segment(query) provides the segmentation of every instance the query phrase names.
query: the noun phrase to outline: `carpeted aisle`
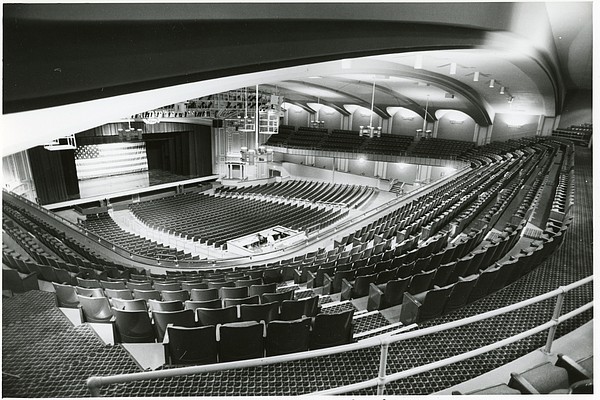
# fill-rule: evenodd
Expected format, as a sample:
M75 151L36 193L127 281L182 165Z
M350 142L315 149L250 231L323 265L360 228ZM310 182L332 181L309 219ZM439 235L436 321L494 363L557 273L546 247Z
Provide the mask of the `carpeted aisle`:
M56 306L53 293L40 291L30 291L2 300L2 397L77 397L90 396L85 384L87 377L98 374L114 374L136 372L141 370L121 346L105 346L88 325L74 327Z

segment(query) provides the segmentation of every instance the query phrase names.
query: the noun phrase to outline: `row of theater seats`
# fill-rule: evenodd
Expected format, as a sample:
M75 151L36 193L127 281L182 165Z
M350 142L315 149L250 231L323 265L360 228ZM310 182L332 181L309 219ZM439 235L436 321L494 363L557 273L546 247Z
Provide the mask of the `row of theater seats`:
M585 357L576 361L564 354L559 354L554 364L549 361L542 363L522 372L512 372L508 383L502 383L491 386L473 390L468 392L452 391L452 395L490 395L553 394L557 395L572 394L593 394L593 356Z
M222 325L197 327L168 326L167 333L163 342L165 350L165 358L169 364L206 364L280 355L346 344L352 342L354 326L352 318L353 309L335 314L318 314L313 318L305 317L290 321L272 321L267 324L255 321L227 323Z
M497 263L495 261L501 259L516 243L527 220L522 220L519 226L512 230L505 231L503 235L495 239L496 243L482 246L481 250L476 250L456 263L455 270L449 279L450 285L434 285L427 290L417 294L405 292L402 305L400 320L405 324L433 318L457 308L457 304L462 305L476 300L489 293L494 292L515 281L543 262L561 243L571 221L570 217L557 221L549 218L544 231L542 237L521 248L520 252L501 262ZM542 168L553 162L554 157L548 157L547 162ZM566 165L573 160L566 157ZM493 256L485 257L492 251Z
M406 151L410 146L414 140L413 136L382 133L380 136L376 136L372 138L366 135L359 135L358 131L334 129L330 133L327 129L319 128L299 127L296 131L296 128L291 126L280 126L278 135L271 135L265 144L280 147L310 149L324 151L395 155L407 155Z
M136 254L158 259L175 259L179 260L188 259L194 259L191 254L170 247L128 232L122 229L111 217L107 212L87 215L86 219L82 224L84 228L90 231L112 243L116 243L121 247L130 252Z
M262 230L277 225L308 232L331 224L346 216L348 211L340 209L333 210L315 206L294 205L255 199L245 199L193 193L185 193L169 197L134 204L130 205L130 209L134 215L147 225L153 228L170 232L191 239L219 247L223 246L229 240Z
M10 267L22 273L38 273L38 278L51 282L69 282L76 283L75 276L103 279L107 277L118 278L127 277L132 273L138 273L139 269L117 264L103 256L97 254L89 248L26 211L25 207L16 205L19 201L13 194L3 193L3 229L30 257L17 253L10 255ZM8 220L7 216L13 218ZM48 248L52 253L46 251Z
M455 140L435 138L422 138L411 151L410 155L423 157L452 159L458 157L463 153L473 147L474 147L474 143L470 142Z
M587 146L590 142L590 140L593 134L593 126L590 122L578 125L572 125L567 128L561 128L553 130L552 136L566 139L571 140L576 143L582 145Z
M353 207L358 208L373 194L374 189L367 186L363 186L299 180L291 180L283 182L279 182L243 187L217 187L214 192L224 195L259 195L265 197L273 197L282 198L288 200L300 200L309 201L315 203L329 203L340 204L346 207Z

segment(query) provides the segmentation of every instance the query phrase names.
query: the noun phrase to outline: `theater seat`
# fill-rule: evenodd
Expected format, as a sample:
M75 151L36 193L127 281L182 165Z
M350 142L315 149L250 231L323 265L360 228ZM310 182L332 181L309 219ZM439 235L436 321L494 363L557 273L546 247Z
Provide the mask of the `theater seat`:
M214 325L229 323L238 321L237 310L237 306L230 306L228 307L215 309L203 308L196 308L196 313L198 324L203 326Z
M82 312L84 322L99 323L109 323L113 315L108 299L105 297L90 297L79 295L77 295L79 301L79 305Z
M393 280L385 284L379 285L371 284L369 288L369 294L367 306L367 311L379 310L391 307L402 303L404 294L410 283L411 277L406 277Z
M257 322L264 321L264 323L268 323L278 318L278 302L269 302L271 303L255 304L244 304L240 305L240 319L243 321L255 321Z
M310 339L310 349L317 349L340 345L353 342L354 323L352 318L354 314L354 310L347 310L342 312L334 314L325 314L321 313L316 316L314 321Z
M156 341L154 329L150 318L146 310L124 310L113 307L112 312L115 318L116 334L117 332L116 338L118 342L131 343L151 343Z
M523 394L548 394L559 389L568 389L570 385L567 371L563 368L555 366L551 362L546 362L521 373L512 373L508 385L512 388L519 390Z
M402 305L400 317L400 322L405 325L407 325L434 318L440 316L448 299L449 294L452 289L452 286L446 286L446 287L431 289L427 291L413 295L407 292L404 293L404 299Z
M214 300L201 301L197 301L191 300L185 301L184 305L184 309L189 309L194 310L197 308L209 308L214 309L223 307L222 306L222 301L219 299L212 299Z
M309 350L309 344L311 324L311 319L307 317L303 318L291 321L272 321L267 325L266 348L266 356L272 356L292 353Z
M154 322L154 327L156 332L156 336L159 342L162 342L168 324L172 324L176 326L180 326L191 327L196 326L193 310L181 310L177 311L152 311L152 318Z
M163 341L163 345L166 363L170 365L199 365L216 363L218 359L218 347L216 337L216 328L214 325L197 327L185 327L169 325Z
M71 308L77 308L79 304L79 301L75 287L70 285L64 285L56 283L52 283L55 290L58 307Z
M223 324L218 329L219 339L219 358L220 362L225 362L264 357L264 324L253 321L245 321Z
M25 292L29 290L38 290L39 288L37 276L37 273L20 274L17 270L7 268L3 266L2 271L2 284L3 290L9 290L15 293L21 293Z
M112 305L112 307L121 310L135 310L148 311L146 301L142 299L130 299L132 300L124 299L114 298L109 300Z

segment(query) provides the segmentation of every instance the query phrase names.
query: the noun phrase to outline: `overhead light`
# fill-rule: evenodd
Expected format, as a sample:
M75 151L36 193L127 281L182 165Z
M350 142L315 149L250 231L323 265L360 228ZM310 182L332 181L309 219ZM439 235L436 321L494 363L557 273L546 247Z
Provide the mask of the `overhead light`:
M369 135L370 138L373 138L375 136L380 137L382 128L381 126L373 127L373 112L374 104L375 86L375 82L373 82L372 96L371 103L371 109L369 126L366 127L362 126L359 127L359 136L363 136L365 134Z
M414 65L414 69L422 69L423 59L422 55L421 54L417 54L416 57Z
M494 88L494 86L495 80L493 79L491 79L489 84L489 88Z
M453 61L450 65L450 75L455 75L456 73L457 68L457 64L454 62Z
M320 79L323 77L319 76L309 76L308 79Z
M475 71L473 75L473 80L474 82L478 82L479 80L479 71Z
M500 94L504 94L505 92L505 88L503 85L500 89Z

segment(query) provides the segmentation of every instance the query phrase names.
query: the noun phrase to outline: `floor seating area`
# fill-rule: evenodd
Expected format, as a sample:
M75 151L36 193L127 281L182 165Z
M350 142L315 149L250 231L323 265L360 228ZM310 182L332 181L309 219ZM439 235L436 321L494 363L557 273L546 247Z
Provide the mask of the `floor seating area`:
M347 215L347 210L326 208L313 205L296 205L267 200L226 197L194 193L185 193L169 197L137 203L130 205L131 212L147 226L182 236L182 237L217 247L225 247L228 240L236 238L278 225L301 231L311 232L332 224Z
M341 184L303 180L289 180L287 181L241 187L223 186L216 188L215 192L221 195L228 196L242 196L246 195L257 196L261 198L280 198L288 200L298 200L307 201L316 204L333 204L351 208L357 208L363 205L375 191L372 187L355 185Z
M194 259L192 255L183 251L175 249L128 232L120 228L108 213L102 213L87 215L86 221L83 221L83 225L86 229L111 242L119 244L119 246L133 253L150 257L157 259Z

